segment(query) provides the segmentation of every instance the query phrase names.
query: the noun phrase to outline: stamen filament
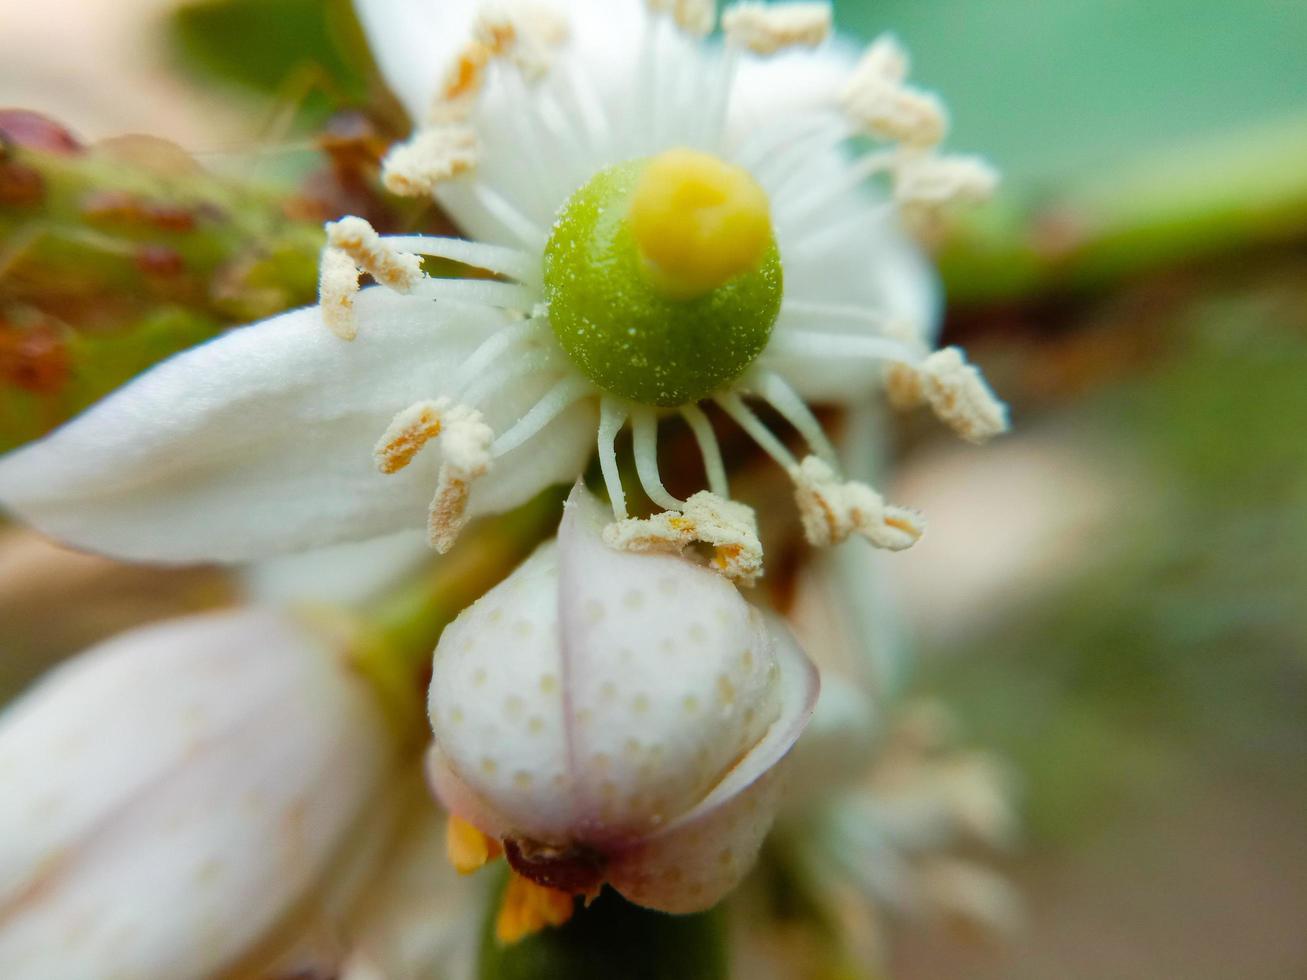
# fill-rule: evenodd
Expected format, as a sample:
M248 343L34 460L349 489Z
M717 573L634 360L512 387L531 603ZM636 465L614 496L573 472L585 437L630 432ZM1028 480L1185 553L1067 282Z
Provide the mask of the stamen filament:
M601 470L615 519L619 521L627 519L628 513L615 450L615 439L628 418L628 410L613 399L604 396L601 402L601 412L597 438L597 448Z
M895 154L889 151L877 151L865 155L846 168L837 180L812 184L807 192L796 198L783 198L777 201L776 208L779 220L799 220L816 212L865 182L877 174L890 171L896 159Z
M545 348L515 358L497 371L491 371L474 380L463 392L462 401L470 405L479 405L485 397L504 388L517 379L553 366L558 356L554 350Z
M793 299L787 297L782 303L781 316L790 315L807 319L826 318L838 320L845 320L877 327L891 327L900 321L883 311L867 309L857 305Z
M798 464L796 459L784 445L745 404L735 391L716 395L714 399L762 449L787 471Z
M834 124L847 136L852 130L840 114L832 110L802 116L796 120L788 120L761 127L745 139L733 157L736 163L757 174L767 161L772 160L785 148L797 148L810 130L818 131Z
M532 211L537 214L549 214L561 198L549 184L549 178L554 168L538 165L534 161L542 161L554 156L540 138L537 113L526 109L535 105L535 98L527 91L520 72L512 65L501 64L496 66L506 88L511 108L505 113L512 131L518 165L516 169L520 184L525 174L525 182L533 189L535 199Z
M685 405L680 409L680 413L691 429L697 442L704 465L709 488L715 494L724 498L729 498L729 487L724 463L717 438L708 417L697 405Z
M577 401L593 391L591 383L581 377L569 377L561 380L545 393L523 417L495 440L490 449L491 458L497 458L507 454L534 436L560 414Z
M630 96L619 118L651 120L656 118L657 81L658 63L655 48L655 29L661 18L647 8L643 13L643 24L633 83L630 90ZM625 133L626 152L638 156L643 149L640 139L641 126L626 126Z
M607 111L601 99L597 97L595 83L579 58L564 59L562 75L573 103L587 135L590 148L596 159L613 144L612 131Z
M711 97L703 114L703 125L701 136L704 145L716 151L723 145L727 119L739 61L739 50L736 45L727 43L715 66L709 69L710 74L707 86Z
M485 244L450 237L414 236L383 236L382 240L397 250L454 261L472 267L526 282L535 281L539 276L538 263L527 253L515 248Z
M853 135L848 126L841 120L826 120L809 135L784 142L776 147L774 152L760 160L755 167L750 168L766 186L774 199L782 199L791 192L791 185L797 181L809 182L812 161L820 158Z
M642 488L651 501L664 509L679 510L684 503L670 494L662 484L658 470L657 453L657 418L654 410L639 406L632 412L633 446L637 471Z
M463 388L499 358L508 348L545 330L547 322L544 317L532 317L509 325L496 331L475 350L459 367L450 385L450 390L456 393L461 393Z
M898 212L897 204L890 202L881 202L869 207L856 210L844 218L836 219L833 223L807 222L808 228L795 236L794 251L819 254L831 248L847 249L850 229L865 224L869 226L886 220ZM806 224L797 220L788 226Z
M540 120L555 147L567 156L566 165L554 166L563 198L587 178L592 170L586 154L584 126L572 115L567 114L551 91L541 88L535 94Z
M896 339L852 334L836 334L787 329L774 332L768 352L769 355L829 360L865 359L872 360L886 360L916 365L922 361L923 355L917 346Z
M803 400L781 376L773 372L766 372L761 375L758 393L799 432L813 452L831 467L837 467L837 453L825 434L819 422Z
M516 205L478 179L470 185L473 194L484 209L512 235L533 252L542 248L546 238L545 232L529 218Z
M671 129L668 135L668 142L694 143L698 140L705 109L702 99L704 78L698 70L703 64L698 56L697 43L678 31L672 37L671 110ZM680 123L681 133L677 132Z

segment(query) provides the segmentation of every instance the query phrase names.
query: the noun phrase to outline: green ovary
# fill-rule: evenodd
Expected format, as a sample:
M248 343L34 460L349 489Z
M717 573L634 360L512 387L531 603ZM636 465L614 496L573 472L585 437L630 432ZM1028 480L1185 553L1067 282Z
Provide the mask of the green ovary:
M672 407L700 400L738 378L766 347L782 301L782 266L760 190L744 172L702 154L677 150L653 159L628 162L600 172L572 196L561 212L544 252L544 282L551 326L562 347L581 372L603 390L641 404ZM685 202L684 223L666 202ZM687 274L703 266L707 274Z

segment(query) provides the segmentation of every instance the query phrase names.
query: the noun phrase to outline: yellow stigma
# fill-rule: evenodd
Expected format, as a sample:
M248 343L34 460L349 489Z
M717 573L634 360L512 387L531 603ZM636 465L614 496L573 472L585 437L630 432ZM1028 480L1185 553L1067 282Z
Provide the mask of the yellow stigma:
M773 239L767 195L747 171L709 154L681 148L669 150L651 159L639 179L631 199L628 223L650 279L664 293L678 299L690 299L709 292L759 265Z

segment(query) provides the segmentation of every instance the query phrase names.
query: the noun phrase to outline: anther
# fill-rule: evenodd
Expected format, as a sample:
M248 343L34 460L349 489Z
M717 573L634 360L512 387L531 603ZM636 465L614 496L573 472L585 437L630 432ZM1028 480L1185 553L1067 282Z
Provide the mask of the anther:
M496 921L496 938L500 944L513 944L541 930L546 926L559 926L567 922L573 914L574 903L571 894L538 884L514 872L504 891Z
M546 6L526 3L520 3L509 8L483 13L474 24L474 38L487 48L493 57L507 58L529 79L538 79L548 71L553 59L553 50L566 42L569 33L567 21Z
M815 456L809 456L789 471L795 486L795 496L807 540L813 545L819 547L840 543L856 532L877 547L897 551L911 547L924 534L924 522L921 515L911 510L886 504L881 495L865 484L854 481L842 481L830 466Z
M437 552L443 554L451 549L467 520L466 509L472 482L486 474L492 465L490 450L494 437L493 429L485 423L479 411L463 405L455 405L444 412L441 441L442 461L438 474L437 487L429 508L428 519L428 538Z
M442 555L451 548L466 521L466 508L473 481L487 473L492 465L491 445L494 439L493 429L484 422L481 412L468 406L454 403L448 397L431 401L418 402L396 415L374 449L374 457L381 472L389 475L402 470L429 441L440 437L442 453L436 489L428 511L428 537L433 547Z
M479 144L475 133L469 126L459 123L447 123L420 128L411 139L392 148L383 161L383 183L393 193L405 196L430 196L437 185L474 169L479 159Z
M482 832L472 824L451 813L446 824L446 852L448 860L458 873L465 875L472 873L503 853L500 843Z
M853 71L841 96L841 101L848 116L869 134L882 139L919 147L929 147L939 144L946 134L948 125L947 111L936 96L905 84L908 63L906 54L893 38L883 37L873 43Z
M435 125L467 121L485 84L487 69L493 59L508 59L528 78L537 79L548 70L552 60L552 49L562 44L568 36L567 22L546 7L522 3L509 8L481 14L473 24L473 36L457 53L428 115L428 121Z
M904 153L895 166L894 195L901 206L930 214L950 204L979 204L989 199L997 188L998 174L986 161L976 156L953 155L943 156L931 153Z
M664 511L646 519L630 518L612 523L603 530L605 543L616 549L638 552L663 552L679 554L696 542L707 544L714 549L710 564L717 571L741 585L754 585L763 572L762 548L758 538L755 513L747 505L720 497L708 491L702 491L690 497L680 509Z
M344 340L354 340L357 334L357 323L354 306L355 297L359 290L360 271L353 260L347 253L329 246L324 249L320 263L319 288L319 300L325 325L337 336Z
M451 406L448 398L437 401L422 401L410 406L397 414L379 440L374 449L374 456L378 469L384 474L392 474L406 467L425 444L439 435L442 427L442 412Z
M379 283L401 293L409 292L422 278L421 259L416 255L398 251L389 246L364 219L351 216L328 224L326 228L329 246L348 255L357 267L368 273Z
M770 4L754 2L737 3L723 12L722 27L729 42L759 54L770 55L787 48L799 46L814 47L822 43L830 34L832 21L831 4L823 2L793 2Z
M904 365L895 366L886 381L896 407L911 407L926 401L937 416L963 438L974 443L982 443L1006 431L1009 425L1007 407L993 392L978 369L967 362L964 353L958 347L949 347L932 354L915 368Z
M715 0L647 0L648 9L656 13L668 13L683 32L695 37L704 37L711 33L715 25Z

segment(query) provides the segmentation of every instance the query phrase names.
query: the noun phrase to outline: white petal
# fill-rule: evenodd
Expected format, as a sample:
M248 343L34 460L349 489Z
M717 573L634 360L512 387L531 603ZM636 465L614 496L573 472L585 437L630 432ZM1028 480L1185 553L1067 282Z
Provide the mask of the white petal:
M485 896L477 893L492 883L489 876L462 877L456 874L448 859L445 844L445 819L423 787L396 835L392 854L357 906L357 919L347 927L349 953L339 969L341 980L467 980L474 977L480 922L485 910Z
M741 53L731 99L727 130L728 143L739 141L767 124L784 121L787 117L798 118L836 108L838 94L858 58L859 51L849 42L835 38L815 50L794 49L769 57Z
M806 722L816 695L816 671L788 637L777 631L721 576L683 558L612 551L600 539L607 512L580 486L569 501L556 545L549 544L447 628L436 651L429 707L437 744L429 759L430 776L443 803L487 832L558 843L582 841L603 851L617 850L714 809L744 790L787 751Z
M786 757L811 718L820 687L816 669L781 625L772 623L781 675L782 712L761 741L694 808L662 832L621 853L609 864L608 877L612 886L633 902L672 913L689 913L709 908L727 894L749 870L777 811L790 762Z
M722 575L677 556L620 552L605 545L600 534L610 515L589 493L579 488L570 497L560 531L560 622L567 698L574 707L570 736L578 811L595 841L621 841L644 836L679 819L711 793L716 794L736 761L767 741L783 714L784 679L778 653L763 616Z
M707 910L727 895L752 867L757 853L772 824L784 785L784 773L774 768L691 826L644 843L610 861L607 874L612 887L635 904L674 914L686 914Z
M425 531L407 530L376 538L272 558L241 569L238 574L246 595L253 600L282 606L304 602L349 606L367 602L399 584L413 571L433 559Z
M778 240L785 262L786 295L815 302L845 305L917 326L928 343L939 331L942 292L936 272L919 247L908 239L891 216L878 223L846 230L834 248L818 251L793 247L786 251L786 236L778 228ZM885 362L874 360L776 358L771 362L803 399L818 402L851 401L879 386ZM879 333L878 327L847 321L832 324L790 323L787 318L778 323L775 330L812 329L824 332ZM840 207L846 212L873 197L861 188L835 204L828 221L838 221Z
M416 123L423 121L458 52L472 39L476 14L493 6L485 0L354 0L356 10L382 74ZM585 59L589 69L598 72L601 80L619 72L629 70L632 63L621 54L637 42L641 0L540 0L540 4L565 15L571 28L568 50ZM492 82L490 99L496 98Z
M849 217L877 208L881 196L866 185L847 190L804 221L786 221L778 214L777 237L784 264L786 297L821 303L848 305L917 325L928 339L936 334L940 317L940 290L933 267L888 212L876 219L847 225ZM735 144L762 127L829 111L860 53L850 44L836 40L816 50L795 50L770 58L747 57L740 63L727 136ZM869 363L793 361L781 369L786 378L806 399L843 400L879 382L880 365ZM794 197L840 181L852 162L847 147L827 147L805 160L802 179L766 187L782 214L785 196ZM840 234L811 238L812 231L840 228ZM850 331L869 329L852 323L836 325ZM784 320L776 329L787 329Z
M437 744L429 761L433 781L445 805L489 833L521 832L540 840L566 840L574 824L558 633L558 549L552 541L541 547L506 580L464 611L442 634L435 654L428 706ZM467 784L455 785L454 768Z
M469 41L476 11L482 6L481 0L355 0L354 6L374 57L387 81L414 120L422 121L456 52Z
M41 530L76 546L134 559L163 561L248 560L424 526L440 456L438 442L397 475L382 476L374 467L371 447L397 411L433 394L482 338L502 324L501 315L468 306L432 303L373 288L359 293L358 310L363 329L357 341L347 344L326 331L317 308L302 309L238 330L159 365L50 436L0 459L0 503ZM510 454L473 490L469 513L488 513L518 505L549 484L573 479L589 454L595 425L592 406L578 405L559 417L520 451ZM487 420L499 430L516 420L556 378L542 371L487 408Z
M195 617L127 633L75 659L0 717L0 917L0 975L36 979L87 976L129 976L143 980L196 980L220 973L271 933L318 886L391 771L394 746L371 691L318 642L283 617L256 611Z
M871 699L862 689L834 671L823 669L820 695L810 723L793 749L786 798L787 811L794 812L813 805L814 798L827 796L852 786L870 770L877 744L877 712Z
M563 202L598 171L646 151L636 148L647 122L637 120L632 100L647 17L643 0L571 0L553 6L566 14L571 33L546 77L526 83L518 80L513 70L491 71L472 120L482 147L474 178L453 180L439 186L435 195L466 235L482 241L522 245L473 192L473 180L487 186L546 234ZM589 103L604 119L592 142L584 112L573 94L573 78L589 95ZM540 106L548 99L561 111L549 115Z

